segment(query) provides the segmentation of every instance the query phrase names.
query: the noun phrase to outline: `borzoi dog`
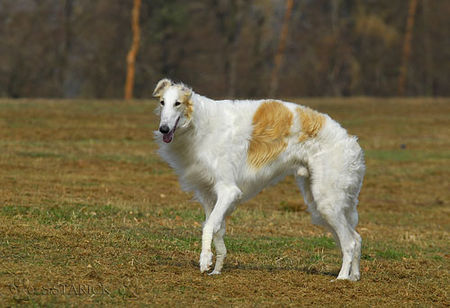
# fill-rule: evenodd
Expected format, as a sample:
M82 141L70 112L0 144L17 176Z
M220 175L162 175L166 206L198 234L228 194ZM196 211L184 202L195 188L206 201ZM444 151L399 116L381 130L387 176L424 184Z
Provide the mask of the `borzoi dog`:
M356 207L365 169L363 153L355 137L348 135L345 129L327 115L297 104L276 100L213 100L196 93L181 83L174 83L167 78L159 81L152 95L159 98L160 105L157 111L160 116L160 125L155 137L159 145L159 155L175 169L184 190L193 192L205 211L206 219L203 225L202 246L199 263L201 272L208 272L212 264L213 255L211 246L213 241L216 251L216 264L211 274L217 274L221 272L226 254L224 240L226 216L230 215L238 204L254 196L264 188L281 180L287 175L294 175L311 214L313 223L324 227L332 233L343 254L342 266L336 279L358 280L360 276L361 237L355 230L358 220Z

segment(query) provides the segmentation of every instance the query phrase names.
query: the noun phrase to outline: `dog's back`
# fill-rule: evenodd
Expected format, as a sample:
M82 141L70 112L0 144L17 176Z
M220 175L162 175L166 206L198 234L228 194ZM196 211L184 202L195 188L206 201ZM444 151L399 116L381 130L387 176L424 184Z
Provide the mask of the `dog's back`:
M231 177L242 191L242 200L246 200L256 194L264 187L275 183L287 175L299 175L298 170L307 170L307 175L312 174L315 160L326 152L334 150L339 157L341 152L340 147L355 143L352 147L354 151L361 152L359 147L340 125L326 115L296 104L273 100L213 101L207 100L207 103L199 104L194 103L195 110L192 121L192 127L183 131L169 144L163 143L157 132L156 139L160 145L159 153L176 171L185 190L196 191L196 185L214 187L216 178ZM341 162L336 162L337 168ZM346 165L353 162L345 162Z

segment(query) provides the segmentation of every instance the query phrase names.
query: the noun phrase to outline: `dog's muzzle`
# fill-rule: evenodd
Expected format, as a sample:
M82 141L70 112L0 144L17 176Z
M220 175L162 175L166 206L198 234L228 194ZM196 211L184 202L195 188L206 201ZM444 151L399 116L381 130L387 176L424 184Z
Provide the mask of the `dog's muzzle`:
M165 124L160 126L159 130L163 135L163 140L165 143L169 143L172 142L180 117L178 117L173 128L171 129Z
M171 129L167 126L169 125L162 125L161 127L160 125L159 131L163 134L167 134L170 130Z

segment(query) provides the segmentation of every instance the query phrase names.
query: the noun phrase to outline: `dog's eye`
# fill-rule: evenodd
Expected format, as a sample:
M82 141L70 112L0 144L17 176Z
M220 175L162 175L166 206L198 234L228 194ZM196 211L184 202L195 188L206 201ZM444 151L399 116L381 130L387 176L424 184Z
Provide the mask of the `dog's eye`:
M181 102L177 101L176 103L175 101L175 106L177 106L181 105Z
M160 101L160 103L163 107L165 103L164 102L164 101Z

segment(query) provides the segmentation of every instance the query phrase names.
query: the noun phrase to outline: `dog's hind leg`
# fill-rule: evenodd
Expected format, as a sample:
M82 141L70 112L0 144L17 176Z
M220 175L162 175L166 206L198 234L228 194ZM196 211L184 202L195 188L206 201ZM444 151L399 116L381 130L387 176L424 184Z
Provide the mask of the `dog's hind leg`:
M323 199L320 198L316 199L317 207L317 211L330 229L331 228L338 239L343 257L342 261L342 265L339 273L337 279L342 280L359 280L360 276L359 271L359 262L361 251L361 238L348 219L345 212L353 205L349 205L347 199L331 198L334 196L323 196Z
M340 248L340 243L339 238L333 228L328 224L326 220L325 221L317 210L317 205L314 200L310 184L310 178L302 176L296 176L296 180L299 187L305 203L308 207L308 211L311 215L311 220L313 224L321 226L325 228L332 234L335 241L338 247Z
M360 279L360 259L361 255L362 239L360 235L355 231L357 230L353 230L354 236L356 241L356 245L353 256L350 274L350 278L349 279L353 281L356 281Z
M235 203L241 195L240 189L235 185L219 183L221 184L216 184L215 188L217 195L217 200L214 208L203 226L202 243L202 251L200 257L200 270L202 273L210 269L212 262L212 256L211 246L213 238L217 233L215 242L219 246L218 250L222 255L219 261L219 268L221 269L225 255L223 252L225 246L223 242L223 235L218 234L221 229L224 235L225 217L232 212Z
M360 279L360 262L362 242L362 238L355 229L358 222L358 214L356 208L357 200L355 200L353 206L346 212L346 216L351 226L352 232L356 241L356 245L353 256L350 274L350 279L355 281Z
M357 242L355 235L355 231L353 231L345 215L342 210L342 205L337 201L326 200L328 201L317 201L317 209L321 216L334 231L338 237L343 257L341 269L338 275L337 279L351 279L350 272L352 265L353 257L356 252L355 250L359 248Z
M350 210L344 211L345 208L348 208L344 201L340 202L329 202L325 200L332 200L332 198L327 199L316 202L313 196L310 183L310 179L302 177L298 177L297 182L302 192L305 202L308 206L309 213L310 211L312 223L323 227L330 231L342 252L343 258L342 266L337 279L359 280L360 276L359 269L359 265L361 250L361 236L354 230L357 223L357 217L356 206L352 205Z
M320 155L316 155L310 162L311 184L311 190L316 207L317 213L320 217L319 221L323 220L325 225L329 227L338 239L342 254L342 265L338 275L337 279L356 280L360 279L359 263L361 252L361 238L355 229L358 219L356 210L357 200L361 186L364 172L364 163L359 146L355 143L350 145L346 143L343 147L338 147L329 152L324 152Z

